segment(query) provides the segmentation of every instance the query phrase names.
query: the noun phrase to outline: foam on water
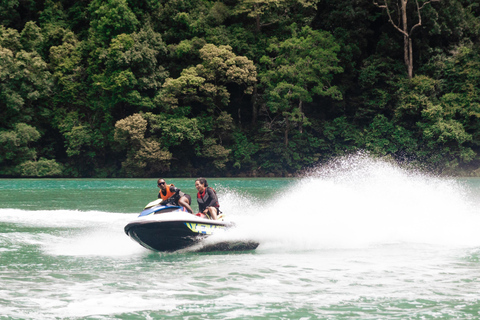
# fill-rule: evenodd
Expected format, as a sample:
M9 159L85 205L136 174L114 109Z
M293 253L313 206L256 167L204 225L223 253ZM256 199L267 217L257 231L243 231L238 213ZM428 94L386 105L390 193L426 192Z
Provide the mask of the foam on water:
M354 248L380 244L403 243L416 243L442 245L476 246L480 241L476 227L480 221L477 204L467 197L468 193L467 187L452 179L438 178L415 171L402 169L388 162L373 159L363 155L343 158L312 171L296 182L285 192L280 194L262 206L256 206L257 200L230 190L222 194L222 209L234 216L240 227L238 231L260 241L263 248L282 248L288 250L305 250L329 248Z
M86 212L67 210L52 210L30 211L14 209L1 209L0 222L13 223L19 226L33 227L41 231L8 233L4 236L3 242L20 243L39 246L48 254L55 255L78 256L98 255L111 256L130 255L141 251L137 245L127 237L123 231L124 226L137 215L94 211Z
M452 179L437 178L414 171L405 170L387 162L372 159L363 155L341 158L327 166L314 170L262 208L248 208L256 211L255 218L247 229L266 247L281 247L288 250L305 250L329 248L354 248L381 244L402 243L415 243L439 245L474 246L480 245L480 235L478 231L480 216L476 205L467 198L467 188Z

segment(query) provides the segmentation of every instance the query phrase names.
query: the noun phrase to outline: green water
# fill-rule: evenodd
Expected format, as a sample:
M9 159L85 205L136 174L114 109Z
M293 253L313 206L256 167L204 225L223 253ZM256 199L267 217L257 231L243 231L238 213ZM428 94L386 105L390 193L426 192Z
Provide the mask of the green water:
M0 179L0 208L13 208L31 210L55 210L62 209L86 211L100 211L130 213L134 213L147 203L157 198L158 190L155 179ZM275 194L291 185L295 180L282 178L272 179L232 179L219 178L211 180L211 186L221 193L238 193L238 196L247 196L246 200L263 202ZM195 206L195 196L197 192L194 186L194 179L166 179L167 183L173 183L184 192L191 195Z
M360 165L350 166L295 179L209 179L209 183L216 188L222 208L239 227L233 233L261 242L257 250L248 252L208 253L185 252L168 254L150 252L129 239L123 232L123 226L135 217L145 204L156 197L158 191L155 179L45 179L0 179L0 319L478 319L480 310L480 239L479 230L480 179L440 179L404 171L386 164L368 161ZM167 179L185 191L195 196L192 179Z

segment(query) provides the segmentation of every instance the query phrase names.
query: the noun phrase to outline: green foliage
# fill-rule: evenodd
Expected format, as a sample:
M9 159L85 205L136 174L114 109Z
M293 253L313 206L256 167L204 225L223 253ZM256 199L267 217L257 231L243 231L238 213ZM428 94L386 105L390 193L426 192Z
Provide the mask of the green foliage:
M96 90L95 94L103 108L109 113L116 109L127 109L130 113L154 108L153 92L159 89L167 75L161 62L166 53L166 49L161 37L158 33L154 32L148 24L138 32L130 34L121 34L112 40L108 48L104 50L99 49L95 50L98 55L97 65L91 69L91 78Z
M360 91L360 97L363 103L356 109L356 117L357 121L369 120L376 116L379 112L391 117L396 98L397 84L399 80L397 75L402 73L404 68L400 63L396 63L392 58L376 55L374 55L364 60L363 65L359 71L358 83Z
M39 17L39 21L41 26L47 26L51 24L57 25L62 27L66 27L68 18L66 13L61 2L55 2L55 0L44 0L44 9L40 12Z
M288 145L281 142L282 137L274 135L268 139L264 139L258 154L258 168L260 172L267 173L274 173L275 175L284 176L291 172L295 172L307 167L314 165L321 158L320 148L322 144L322 140L309 133L293 133ZM272 135L273 132L269 132L269 130L265 129L265 135Z
M89 7L92 17L90 25L90 31L95 40L99 41L102 45L108 45L111 39L123 33L128 34L133 33L136 29L139 23L135 15L131 10L126 0L111 0L105 1L99 0L95 0L90 3Z
M18 171L21 176L32 177L52 177L61 176L62 172L62 165L58 163L54 160L48 160L44 158L41 158L37 161L27 161L18 166L16 170Z
M254 22L256 32L261 32L262 28L266 28L271 25L282 25L289 22L297 22L295 17L298 12L301 12L300 16L307 21L315 11L315 8L318 2L309 0L240 0L232 12L237 15L243 14L247 14L247 17L252 18Z
M52 46L50 49L50 65L53 70L53 75L58 89L57 93L52 100L61 105L73 102L80 103L79 99L84 86L82 80L85 76L85 69L81 64L82 58L80 50L80 43L72 32L67 32L63 37L61 46Z
M18 18L19 20L19 14L17 11L17 9L19 5L19 0L3 0L1 1L0 2L0 21L2 21L2 26L0 26L1 27L5 26L9 26L14 23Z
M156 22L160 31L161 29L167 43L178 43L184 40L196 38L204 38L206 33L220 24L228 17L229 13L225 3L216 1L184 0L177 0L164 3L161 9Z
M179 77L175 79L170 78L166 79L162 90L156 99L167 108L176 108L179 106L189 106L189 104L196 102L201 104L209 113L213 113L218 108L218 112L230 102L230 94L227 88L228 84L236 84L242 88L247 94L252 92L256 79L256 69L252 61L245 57L236 55L232 52L232 48L228 46L216 46L212 44L206 44L199 52L201 58L204 62L196 66L184 69Z
M253 86L256 82L256 68L251 60L243 56L238 56L233 53L231 46L216 46L212 44L207 44L199 51L203 64L196 66L199 72L207 81L219 84L235 83L243 87L246 94L251 94L253 90Z
M12 130L0 131L0 165L3 169L0 173L7 174L12 174L16 165L23 163L23 162L36 159L37 153L35 149L30 145L34 142L38 140L41 136L37 129L24 123L17 123Z
M361 146L361 131L355 126L344 116L335 118L333 121L328 121L323 124L323 134L325 138L325 142L324 151L330 154L339 155L344 155L359 149Z
M255 154L259 151L259 147L256 143L249 141L248 136L241 131L237 131L233 133L233 138L234 142L232 150L234 163L233 162L233 167L237 169L242 169L243 166L248 169L252 169L256 166L256 162L254 158Z
M140 97L140 93L149 90L158 90L166 77L166 73L159 61L166 55L166 49L164 44L160 35L152 30L148 25L138 32L130 34L121 34L113 39L108 49L99 56L105 66L104 72L100 75L96 75L97 80L97 84L107 91L113 91L115 96L119 96ZM132 88L136 88L135 92L130 92L126 94L117 93L116 90L122 90L121 87ZM151 102L144 99L140 101L131 100L130 103L142 105L142 101L149 107L151 107Z
M461 119L458 116L460 109L457 110L458 105L448 104L442 103L451 99L439 99L438 84L436 80L423 76L418 76L407 82L400 94L400 103L396 114L398 121L403 122L407 121L411 123L415 120L415 126L411 126L411 130L415 133L420 144L420 150L417 151L417 156L426 160L437 166L445 166L448 168L457 167L460 162L467 163L471 161L475 158L475 152L467 145L472 139L472 135L467 133Z
M218 143L217 139L213 138L207 138L203 140L203 146L197 150L197 155L204 158L208 159L213 165L215 169L221 170L226 168L226 162L228 161L228 157L232 150L226 148Z
M27 51L38 51L39 47L43 40L43 36L41 33L41 29L37 26L35 22L30 21L29 20L20 34L20 41L24 50Z
M21 43L20 42L20 35L18 31L14 29L10 28L7 28L2 25L0 25L0 45L4 48L8 49L13 52L11 53L13 54L19 51L22 47Z
M80 155L87 155L87 153L91 159L95 154L87 151L92 144L96 137L98 140L98 135L82 120L82 116L75 112L71 112L66 114L63 114L57 118L59 131L63 134L65 140L66 154L70 157Z
M168 116L163 114L158 115L150 113L146 113L143 117L148 120L151 129L150 130L152 134L158 139L161 145L168 149L186 142L190 145L192 145L203 138L197 123L197 119L191 119L183 116L183 117Z
M422 25L412 34L415 77L405 81L403 38L374 4L360 1L325 0L320 3L301 0L242 0L231 2L203 0L176 0L160 2L153 0L33 1L3 0L0 6L0 175L31 176L74 176L83 177L152 176L171 171L171 175L288 175L340 155L361 149L399 161L412 160L425 163L441 172L473 172L480 167L480 8L473 0L445 0L432 2L422 10ZM419 20L413 7L409 7L408 24Z
M381 156L386 156L388 155L400 158L406 155L414 155L417 150L418 152L418 143L412 132L399 125L395 125L392 121L390 121L383 115L377 115L368 127L364 130L364 134L362 138L362 145L364 145L366 150L370 151L373 154Z
M119 121L115 125L115 141L119 144L121 149L126 150L127 154L126 160L122 162L122 168L127 176L136 176L141 175L158 174L169 170L169 161L172 157L171 153L161 146L159 142L154 139L145 136L147 129L147 122L141 114L135 114Z
M291 127L299 126L301 132L303 127L309 124L308 119L302 110L303 104L312 102L315 95L339 100L343 97L337 86L332 85L333 75L342 71L342 68L337 65L338 61L336 54L339 48L334 39L328 32L322 32L305 27L298 31L296 25L291 25L292 37L282 42L273 41L267 50L271 55L262 57L261 61L265 66L266 70L259 75L262 86L264 88L266 105L272 113L281 115L285 120L284 126L285 134L285 144L288 145L288 135Z
M28 52L22 49L21 43L22 37L18 37L18 33L8 30L2 29L2 36L0 44L0 123L2 127L11 127L11 125L20 122L28 122L32 121L34 116L39 113L35 103L48 96L51 92L53 82L47 65L36 51ZM5 47L7 44L11 48Z
M329 33L313 30L309 27L304 27L299 31L295 25L292 25L292 37L282 42L278 43L273 42L268 49L271 55L262 57L262 62L267 65L267 71L261 75L262 83L268 88L276 85L285 89L271 90L277 93L284 91L284 100L290 100L311 102L313 94L330 97L334 99L342 99L341 93L336 86L332 86L333 75L342 71L342 68L338 66L338 60L335 53L340 49L334 39Z

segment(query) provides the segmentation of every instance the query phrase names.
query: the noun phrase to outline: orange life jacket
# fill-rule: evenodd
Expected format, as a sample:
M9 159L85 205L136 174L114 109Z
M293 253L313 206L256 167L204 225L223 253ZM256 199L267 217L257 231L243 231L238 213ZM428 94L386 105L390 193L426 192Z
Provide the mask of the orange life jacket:
M163 194L162 190L159 191L159 195L161 199L165 201L166 200L168 199L176 193L170 191L170 187L175 185L171 184L171 185L167 185L166 188L166 195Z

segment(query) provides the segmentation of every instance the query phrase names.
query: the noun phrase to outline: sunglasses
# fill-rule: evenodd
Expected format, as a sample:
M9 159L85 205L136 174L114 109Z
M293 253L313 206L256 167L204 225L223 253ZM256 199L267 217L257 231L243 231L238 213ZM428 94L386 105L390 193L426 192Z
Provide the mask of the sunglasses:
M165 182L160 182L162 183L158 183L158 186L163 185L165 185Z

